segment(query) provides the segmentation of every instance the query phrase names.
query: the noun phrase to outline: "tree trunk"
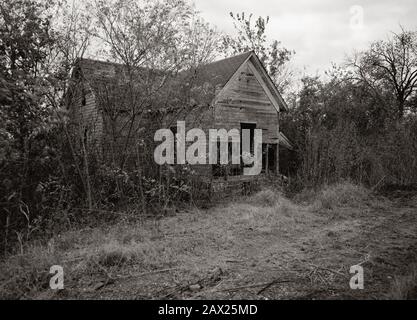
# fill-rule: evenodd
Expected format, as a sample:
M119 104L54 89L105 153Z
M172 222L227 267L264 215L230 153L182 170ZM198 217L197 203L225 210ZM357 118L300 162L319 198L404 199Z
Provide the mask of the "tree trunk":
M401 100L399 101L398 110L398 119L401 120L403 118L404 114L404 109L405 101Z

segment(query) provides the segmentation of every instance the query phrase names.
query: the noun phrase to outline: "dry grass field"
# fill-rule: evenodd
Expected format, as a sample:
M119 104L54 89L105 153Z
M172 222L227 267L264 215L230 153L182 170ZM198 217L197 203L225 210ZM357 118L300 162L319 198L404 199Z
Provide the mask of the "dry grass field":
M9 257L0 264L0 292L3 298L42 299L224 299L392 299L416 298L417 270L417 196L387 198L373 194L364 188L345 183L325 188L317 192L303 193L290 200L280 193L267 189L252 196L219 204L212 208L204 210L193 208L159 220L134 221L124 220L112 226L69 231L50 240L47 246L32 244L22 249L21 253ZM60 291L49 290L50 265L61 265L64 269L65 289ZM364 269L365 290L350 290L350 267L359 263Z

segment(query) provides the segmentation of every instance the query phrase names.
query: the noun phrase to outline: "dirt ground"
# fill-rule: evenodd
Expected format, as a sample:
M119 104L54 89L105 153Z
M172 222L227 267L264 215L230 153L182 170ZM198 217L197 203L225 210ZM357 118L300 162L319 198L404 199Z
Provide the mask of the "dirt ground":
M358 204L350 203L329 208L308 203L297 203L279 195L276 199L251 198L222 204L207 210L188 210L160 220L137 223L122 222L115 226L69 232L54 240L50 246L55 260L49 262L63 265L65 272L65 289L59 292L50 290L44 285L32 290L22 298L91 299L378 299L395 298L395 286L402 287L401 279L416 271L412 265L417 262L417 197L412 194L400 194L390 199L375 196ZM351 275L349 271L350 267L359 264L364 268L364 290L351 290L349 286Z

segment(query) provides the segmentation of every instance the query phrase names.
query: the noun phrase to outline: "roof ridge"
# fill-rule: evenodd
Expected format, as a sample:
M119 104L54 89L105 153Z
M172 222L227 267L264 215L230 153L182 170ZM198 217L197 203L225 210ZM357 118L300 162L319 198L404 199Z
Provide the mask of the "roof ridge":
M233 59L247 55L249 57L250 53L251 55L255 51L252 50L231 56L214 61L200 65L199 67L203 67ZM92 58L80 57L81 58L77 58L76 63L82 62L83 61L87 61L95 63L99 63L113 65L123 66L123 63L108 61L97 59Z
M102 60L98 59L89 58L81 57L82 58L77 58L76 63L84 61L87 61L101 63L105 64L118 65L122 66L123 65L122 63L107 61Z
M227 61L228 60L237 59L235 58L246 56L246 54L249 58L250 54L254 53L253 49L252 51L247 51L243 53L238 54L233 56L231 56L221 59L204 64L198 67L203 67L218 63Z

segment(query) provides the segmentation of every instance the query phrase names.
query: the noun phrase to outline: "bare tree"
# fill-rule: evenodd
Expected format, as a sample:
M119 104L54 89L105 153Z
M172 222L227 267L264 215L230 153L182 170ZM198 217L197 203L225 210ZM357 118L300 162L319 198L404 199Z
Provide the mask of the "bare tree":
M112 91L117 90L124 93L116 95L124 97L120 107L109 105L110 109L104 107L105 112L114 123L118 123L115 133L118 139L123 136L122 148L120 152L119 167L123 168L129 155L128 150L133 138L142 130L141 123L145 112L149 110L163 107L171 102L169 98L169 87L175 77L179 72L209 61L215 56L216 43L218 40L216 31L200 19L192 7L185 0L153 1L117 0L112 2L104 1L94 1L93 10L97 25L96 36L105 44L108 55L110 59L121 64L124 69L118 74L121 85L117 88L113 86ZM108 97L109 88L104 88L104 91Z
M93 208L93 196L91 178L89 172L89 161L88 163L89 151L83 142L80 157L81 155L83 166L79 165L78 160L78 153L66 121L67 111L71 108L73 90L77 89L70 74L79 59L84 57L90 45L92 29L92 21L91 17L86 10L85 4L76 0L70 0L59 2L50 8L48 13L51 17L54 29L53 31L56 39L55 45L49 54L47 64L50 84L50 89L47 93L48 101L55 111L55 115L61 123L73 160L75 166L78 173L84 189L89 209ZM79 139L82 134L81 128L78 128L77 140L84 142L83 139Z
M288 64L295 52L283 47L277 39L269 43L267 38L266 31L269 21L269 17L259 17L253 21L253 14L245 14L244 12L235 14L230 11L230 15L233 20L234 26L237 33L237 37L223 36L223 49L226 55L235 54L250 51L254 51L258 56L266 68L268 73L281 93L285 92L289 87L293 78L293 71Z
M369 50L357 55L352 59L351 64L356 70L359 80L370 86L373 91L378 94L388 90L393 94L396 102L396 112L399 119L403 117L409 101L416 93L417 87L417 32L407 31L403 29L399 34L395 33L388 40L382 41L378 41L372 44Z

